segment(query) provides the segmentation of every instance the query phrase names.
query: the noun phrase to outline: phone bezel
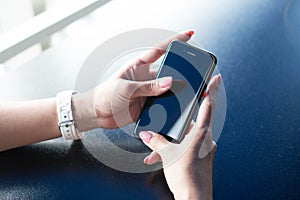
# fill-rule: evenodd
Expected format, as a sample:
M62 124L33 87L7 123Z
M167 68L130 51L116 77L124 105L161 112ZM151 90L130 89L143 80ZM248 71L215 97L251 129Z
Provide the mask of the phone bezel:
M180 143L183 139L185 135L186 130L187 131L195 113L198 103L202 102L201 101L201 98L203 93L206 88L210 78L214 70L217 63L217 58L211 53L205 50L196 47L184 42L178 40L174 40L172 41L171 41L166 50L166 52L160 66L156 76L156 80L159 76L161 71L170 50L175 43L178 43L187 47L190 48L194 49L210 56L212 60L211 64L208 68L201 84L198 89L196 93L196 97L192 105L190 112L183 125L179 133L180 137L177 139L161 133L160 134L167 138L170 141L174 143ZM139 135L136 132L140 119L141 116L144 110L144 106L134 127L134 135L137 136Z

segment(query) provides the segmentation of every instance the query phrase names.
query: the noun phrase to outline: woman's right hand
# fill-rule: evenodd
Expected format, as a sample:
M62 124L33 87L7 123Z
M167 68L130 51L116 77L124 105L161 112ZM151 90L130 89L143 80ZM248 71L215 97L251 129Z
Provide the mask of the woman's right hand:
M169 90L172 84L172 77L166 77L155 79L157 70L151 69L151 65L164 54L170 42L174 40L179 40L187 43L195 32L191 30L186 30L188 31L181 32L162 42L157 46L146 51L133 60L128 64L115 73L107 80L99 85L94 89L82 94L74 95L72 99L74 117L78 130L84 131L95 128L118 128L129 124L137 120L142 109L147 96L157 96Z
M169 142L162 136L156 133L148 131L144 131L139 134L145 144L153 150L153 152L143 160L147 164L153 164L159 161L162 161L166 180L170 189L174 195L175 199L212 199L212 176L214 155L216 150L216 144L212 139L212 121L215 108L219 84L221 83L221 75L216 75L209 81L207 93L200 107L197 119L195 123L192 123L188 132L183 141L179 144L173 144Z

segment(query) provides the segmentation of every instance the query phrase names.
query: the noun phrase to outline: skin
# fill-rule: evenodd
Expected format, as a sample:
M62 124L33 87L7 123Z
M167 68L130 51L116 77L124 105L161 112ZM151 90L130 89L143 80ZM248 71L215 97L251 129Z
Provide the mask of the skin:
M176 35L160 44L155 48L144 53L137 58L129 65L121 69L117 72L108 80L94 89L85 93L72 96L72 110L76 126L79 131L84 131L99 127L106 128L116 128L131 123L138 115L145 100L146 96L155 96L164 93L171 87L172 81L171 77L154 80L155 72L150 70L150 64L154 62L165 53L165 50L170 42L175 39L183 41L188 41L191 37L189 30ZM56 98L48 98L39 100L24 102L0 103L0 151L6 150L59 137L62 137L57 125L58 121L56 109ZM129 105L130 116L124 112L124 105ZM115 119L122 118L127 115L127 119L117 123Z
M44 99L32 101L24 102L2 103L0 105L0 135L1 139L0 144L0 151L10 149L21 146L55 138L62 136L57 126L58 120L56 110L56 102L55 98L50 98L48 99Z
M190 128L181 144L175 144L171 143L162 136L156 133L149 131L144 131L139 134L145 144L153 150L153 152L143 160L147 164L153 164L157 162L162 162L167 183L170 189L174 195L175 199L212 199L212 180L213 162L216 149L216 144L212 139L212 121L216 103L216 98L219 85L221 81L221 75L216 75L210 81L208 87L208 91L199 109L197 120L191 124Z
M165 77L155 80L156 72L151 70L150 65L163 55L168 45L172 40L177 39L185 42L189 40L194 32L192 31L185 31L163 42L153 49L145 52L125 67L121 69L104 82L90 91L72 96L72 109L76 127L80 131L84 131L96 128L117 128L128 124L137 120L147 96L157 96L169 90L172 84L172 77ZM6 150L38 142L60 137L62 137L57 124L58 121L56 109L56 98L50 98L24 102L0 103L0 151ZM175 198L182 199L189 196L197 197L205 191L211 195L211 176L214 151L210 151L205 157L199 160L197 149L199 144L192 145L194 150L186 151L190 152L168 166L165 158L160 150L163 146L167 144L162 137L154 133L147 132L143 134L150 134L152 137L142 137L145 143L155 151L145 159L145 163L150 164L157 162L161 160L164 164L164 171L169 187L174 194ZM197 136L195 141L200 141L207 133L206 129L197 128L198 121L193 125L192 123L190 130ZM182 175L182 180L174 179L171 174L178 173L178 169ZM180 182L184 181L192 187L181 187ZM200 118L208 117L208 112L199 113ZM206 96L201 106L210 104L204 102L208 101ZM190 135L195 135L189 133L186 138ZM196 158L193 154L197 154ZM214 112L209 111L210 114Z

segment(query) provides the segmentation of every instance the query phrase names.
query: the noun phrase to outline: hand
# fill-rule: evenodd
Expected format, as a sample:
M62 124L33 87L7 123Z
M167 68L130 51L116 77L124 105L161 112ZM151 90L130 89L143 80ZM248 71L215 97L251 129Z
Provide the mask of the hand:
M73 112L77 128L82 131L100 127L105 128L116 128L124 126L136 121L141 111L147 96L157 96L169 90L172 84L172 77L165 77L155 80L157 71L150 70L150 65L158 59L164 54L167 47L172 40L177 39L185 42L190 39L194 32L192 31L187 31L178 34L171 38L163 42L155 48L145 52L137 58L130 64L124 68L122 68L108 79L93 90L86 93L77 95L72 98Z
M153 150L153 152L143 160L147 164L153 164L157 162L162 161L165 177L169 187L176 199L212 199L212 176L214 155L216 150L216 144L212 139L212 121L216 103L216 99L219 85L221 81L221 75L216 75L209 81L207 93L200 107L196 122L191 123L191 126L184 139L180 144L173 144L169 142L162 136L154 132L144 131L139 134L145 144Z

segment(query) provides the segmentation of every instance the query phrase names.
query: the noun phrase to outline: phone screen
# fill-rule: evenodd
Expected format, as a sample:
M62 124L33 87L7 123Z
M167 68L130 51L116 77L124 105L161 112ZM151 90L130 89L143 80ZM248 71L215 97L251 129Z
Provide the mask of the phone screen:
M182 42L175 41L170 44L157 76L157 78L168 76L173 76L173 81L171 89L162 95L154 97L148 97L146 101L142 112L135 128L135 134L138 134L141 130L157 132L165 136L170 140L173 139L180 140L183 131L185 131L187 125L192 117L194 108L199 99L201 91L205 89L205 79L210 70L214 65L214 57L209 53Z

